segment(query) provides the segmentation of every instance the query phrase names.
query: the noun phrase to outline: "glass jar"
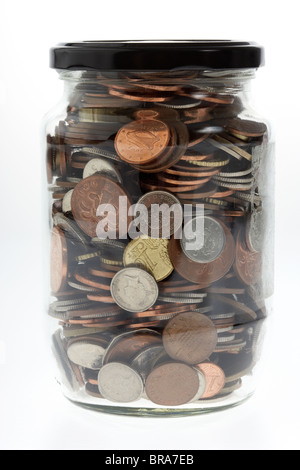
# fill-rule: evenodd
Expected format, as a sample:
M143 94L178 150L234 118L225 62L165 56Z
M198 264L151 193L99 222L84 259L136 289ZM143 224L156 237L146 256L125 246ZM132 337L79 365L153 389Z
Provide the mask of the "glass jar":
M66 397L82 406L105 412L139 415L187 415L223 409L243 402L253 394L265 322L270 312L273 292L273 169L273 140L270 127L251 107L250 83L264 60L263 49L254 43L223 41L172 41L158 42L90 42L63 44L51 49L51 67L57 70L65 86L63 98L58 106L48 114L45 134L50 220L49 252L51 268L49 314L53 319L53 350L59 369L58 380Z

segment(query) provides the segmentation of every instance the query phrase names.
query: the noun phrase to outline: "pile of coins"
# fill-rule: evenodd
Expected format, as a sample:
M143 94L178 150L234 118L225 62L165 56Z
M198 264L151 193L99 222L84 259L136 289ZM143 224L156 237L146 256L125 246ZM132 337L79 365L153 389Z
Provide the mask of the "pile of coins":
M225 87L216 87L214 80L203 72L188 71L167 73L116 73L112 76L85 71L80 81L74 83L65 116L47 136L47 175L52 202L51 271L52 301L48 313L59 321L59 328L53 336L53 349L61 374L61 382L73 399L84 393L87 399L102 403L135 403L142 399L152 406L178 406L225 398L240 388L244 377L250 375L257 361L261 329L267 314L262 286L266 218L260 186L260 170L268 142L268 130L266 125L248 117L238 93L229 94ZM199 218L203 228L202 248L188 249L190 241L185 230L180 239L176 235L183 225L184 205L189 205L192 217L187 223L194 231ZM162 204L179 208L181 218L171 217L169 238L164 237L164 223L151 218L151 207ZM141 231L132 240L129 235L134 218L130 208L142 203L149 212L143 225L156 232L155 238ZM106 227L106 237L99 237L99 223L112 219ZM196 211L200 204L203 209L202 215ZM100 206L106 208L105 214L98 211Z

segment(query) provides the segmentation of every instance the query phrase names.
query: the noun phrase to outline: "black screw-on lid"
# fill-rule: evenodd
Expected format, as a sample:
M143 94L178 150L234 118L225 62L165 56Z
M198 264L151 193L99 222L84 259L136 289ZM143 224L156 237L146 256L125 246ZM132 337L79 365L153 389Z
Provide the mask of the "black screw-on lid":
M264 49L256 43L225 40L191 40L183 41L179 40L169 41L89 41L60 44L50 50L50 66L55 69L72 70L138 70L142 71L151 70L196 69L234 69L257 68L264 64Z

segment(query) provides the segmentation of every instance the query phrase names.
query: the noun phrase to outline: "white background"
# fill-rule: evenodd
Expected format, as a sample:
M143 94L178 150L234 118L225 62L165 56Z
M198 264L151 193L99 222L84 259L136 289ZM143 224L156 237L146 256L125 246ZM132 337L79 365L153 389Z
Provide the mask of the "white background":
M120 1L86 0L51 0L47 2L31 0L2 0L0 6L0 147L1 156L0 177L0 256L0 449L101 449L105 450L128 449L186 450L191 449L300 449L300 346L299 293L300 289L299 220L300 159L299 150L299 75L299 13L297 1L185 0ZM72 405L62 397L50 367L47 323L44 312L42 275L43 233L42 221L47 209L42 196L41 179L43 160L40 150L40 128L42 117L59 99L63 87L55 72L48 69L48 49L59 42L94 39L231 39L256 41L266 47L266 67L260 70L254 87L257 109L273 123L277 140L276 213L276 286L275 311L269 327L260 382L255 396L244 405L221 413L190 418L162 419L147 419L111 416L84 411Z

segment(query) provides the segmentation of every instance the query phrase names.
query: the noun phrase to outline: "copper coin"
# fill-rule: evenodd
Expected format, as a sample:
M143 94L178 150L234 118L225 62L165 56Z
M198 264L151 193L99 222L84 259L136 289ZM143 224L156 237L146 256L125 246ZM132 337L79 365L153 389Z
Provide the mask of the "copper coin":
M97 323L91 324L83 324L82 326L86 328L96 328L94 327L108 329L115 327L126 326L130 323L129 320L125 320L121 319L118 320L114 319L109 319L109 320L104 322L102 321Z
M67 164L65 148L65 139L64 141L66 125L64 121L60 121L59 124L58 128L56 130L57 134L58 150L59 162L60 168L60 172L63 177L66 175L67 171Z
M223 304L227 305L234 309L234 310L238 315L239 313L240 321L245 321L245 323L257 319L257 315L256 312L243 303L235 300L232 298L224 296L225 295L214 294L214 300L220 302Z
M66 285L67 276L68 270L68 251L66 239L64 234L62 230L58 227L54 227L52 232L51 245L51 289L54 294L58 293L64 289Z
M144 102L144 101L149 102L163 102L167 101L171 99L171 95L169 94L162 94L162 91L160 94L148 93L145 92L143 93L127 90L128 91L124 90L120 91L116 89L114 88L116 87L110 87L109 89L109 93L114 96L120 97L125 99Z
M129 363L137 353L146 348L157 344L161 345L161 335L154 331L150 330L143 329L141 330L137 330L129 333L125 333L118 336L111 342L106 351L103 361L104 365L110 362L116 362L120 361Z
M200 122L204 122L212 118L210 114L214 106L209 106L207 107L199 107L191 109L185 110L183 114L184 116L183 121L187 124L195 123Z
M168 183L173 185L184 186L190 185L193 186L197 186L199 189L199 185L202 185L206 183L210 180L210 177L195 179L190 175L189 174L190 178L189 180L184 180L180 179L180 175L173 177L168 177L164 175L166 174L159 174L158 176L158 180L164 183Z
M93 276L102 278L102 277L106 278L111 279L114 277L114 273L109 271L103 270L100 269L95 266L92 266L88 267L88 272Z
M236 118L226 122L226 130L232 133L248 137L259 137L263 135L267 132L267 127L264 123L255 121L246 120L238 118Z
M162 213L159 213L159 220L155 224L151 216L151 209L154 204L161 206L166 205L170 208L174 207L174 211L170 211L169 225L170 235L172 235L179 230L182 224L183 216L183 212L182 207L179 201L173 194L163 191L152 191L145 194L138 200L138 204L144 205L148 211L148 218L144 221L147 226L150 233L153 229L158 231L159 237L163 236L162 235L163 229L163 220Z
M110 315L111 316L118 315L121 313L121 309L119 307L115 306L110 306L100 307L94 308L94 305L93 308L81 309L74 310L70 311L68 311L68 319L77 318L102 318Z
M199 188L203 185L199 184L195 186L193 185L185 186L179 186L167 184L163 185L163 183L158 184L158 182L151 182L141 181L141 184L142 188L148 191L166 191L172 193L180 193L185 194L185 192L189 192Z
M163 153L154 160L148 164L133 165L134 169L141 170L145 173L156 173L172 165L172 161L171 158L176 147L177 143L177 135L174 128L170 126L170 131L171 135L170 139Z
M173 236L171 239L168 247L169 251L170 259L176 271L184 278L193 283L207 287L212 283L224 277L233 265L235 257L235 243L232 235L229 229L219 220L219 222L224 229L226 238L225 247L222 253L216 260L209 263L204 263L202 264L194 262L187 257L182 250L180 240L176 240Z
M160 320L154 321L152 318L147 320L138 322L139 323L132 323L132 321L128 322L128 323L125 328L127 329L125 330L134 330L142 328L160 328L161 326L161 322Z
M185 364L173 362L175 363L171 363L163 364L155 368L149 375L146 381L146 388L145 388L147 396L153 403L164 406L179 406L191 402L197 395L199 388L199 377L196 370L192 367Z
M182 156L182 160L184 161L193 162L198 162L211 159L214 157L214 152L208 152L203 154L203 153L198 152L194 151L196 150L190 149Z
M169 321L164 330L163 335L163 343L167 353L175 360L182 361L188 364L197 364L209 358L215 349L217 344L218 338L217 330L214 324L209 318L202 314L195 312L186 312L178 315Z
M216 193L217 187L216 185L210 182L207 183L207 184L203 186L202 190L199 192L200 191L195 192L195 188L194 187L194 191L188 192L179 192L178 191L177 196L181 201L183 203L187 201L187 203L191 203L191 201L194 201L207 197L215 196L213 195Z
M234 194L234 191L230 189L224 189L222 192L220 187L217 192L214 193L213 197L216 198L222 198L232 196L230 195Z
M224 388L226 379L224 372L220 367L213 363L206 362L208 363L197 364L197 368L204 374L206 381L206 389L201 399L212 398L220 393L223 388Z
M193 147L202 142L209 137L209 134L202 134L202 135L195 137L191 137L191 139L188 145L189 149L191 147Z
M212 169L210 170L206 168L200 169L202 168L196 169L198 168L191 168L191 166L181 166L177 165L165 171L167 172L165 173L177 176L201 177L211 177L219 173L221 171L218 169Z
M130 200L127 194L120 184L100 174L96 174L81 181L74 189L71 202L73 216L81 229L88 235L93 238L97 236L97 227L99 223L103 218L98 216L97 212L100 205L109 207L113 206L115 210L113 215L112 224L116 222L117 226L113 227L119 237L127 235L128 225L132 220L132 217L127 222L127 216L129 208L131 204ZM119 197L125 197L127 202L127 210L122 214L119 213ZM124 223L119 224L119 216L124 217ZM110 235L108 230L107 235Z
M91 294L87 295L88 300L95 301L93 302L110 303L115 303L114 299L110 296L108 296L104 293L102 294L97 295Z
M186 125L180 121L172 120L171 127L170 125L171 138L165 151L162 155L160 155L155 164L147 167L143 166L142 170L146 173L157 173L165 170L176 164L181 158L184 154L186 150L188 145L189 137L188 130Z
M238 278L244 283L248 285L252 285L257 283L260 279L262 275L262 257L261 253L257 252L253 252L248 249L244 235L244 231L241 229L238 234L237 238L236 247L236 260L234 266L235 271Z
M173 314L184 313L193 309L196 308L196 304L189 305L175 304L173 304L177 306L168 306L170 305L163 306L158 310L159 309L153 310L147 310L149 311L135 313L133 316L135 318L143 318L156 317L163 316L169 314Z
M74 278L78 281L88 286L93 287L97 289L108 291L110 291L110 281L106 283L104 282L100 282L98 278L94 279L94 277L78 271L74 274Z
M188 145L189 139L189 135L187 127L184 123L180 121L172 120L170 128L171 136L168 146L164 153L158 158L156 163L154 167L143 167L143 171L146 173L158 173L159 171L163 171L170 167L174 165L179 161L186 151Z
M131 164L146 164L153 161L160 155L161 155L167 146L170 138L170 130L166 123L162 121L153 119L139 119L138 121L134 121L122 127L117 134L115 141L115 147L117 152L121 159Z

